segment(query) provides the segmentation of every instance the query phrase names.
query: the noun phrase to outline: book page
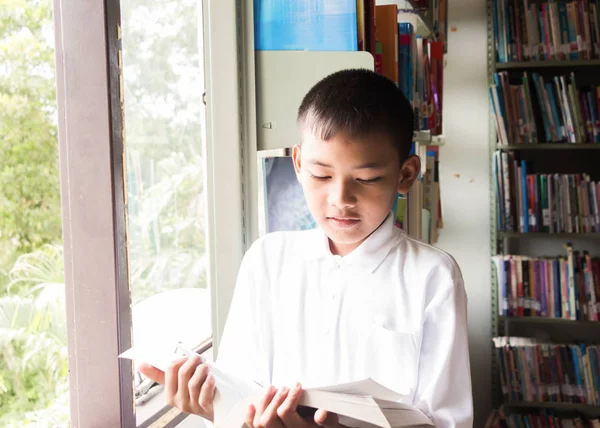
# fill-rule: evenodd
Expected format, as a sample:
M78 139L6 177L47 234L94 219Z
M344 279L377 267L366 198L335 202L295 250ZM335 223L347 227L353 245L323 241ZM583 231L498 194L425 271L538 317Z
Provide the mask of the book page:
M407 395L401 394L390 389L369 378L362 380L341 384L307 389L310 390L318 390L323 391L338 392L347 394L369 396L377 399L391 401L399 401L407 397Z

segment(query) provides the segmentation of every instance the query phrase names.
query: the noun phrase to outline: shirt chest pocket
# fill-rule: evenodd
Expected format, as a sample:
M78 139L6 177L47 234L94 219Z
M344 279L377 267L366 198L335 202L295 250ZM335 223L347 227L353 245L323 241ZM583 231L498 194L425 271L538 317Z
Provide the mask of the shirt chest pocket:
M368 330L358 354L359 363L365 376L370 378L402 395L410 396L414 391L417 383L418 363L418 336L411 333L394 331L377 324L372 324Z

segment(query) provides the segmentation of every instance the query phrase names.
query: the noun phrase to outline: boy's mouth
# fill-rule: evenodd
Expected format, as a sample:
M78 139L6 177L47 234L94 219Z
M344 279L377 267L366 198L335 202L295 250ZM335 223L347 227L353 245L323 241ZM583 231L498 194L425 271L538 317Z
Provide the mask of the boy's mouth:
M327 217L328 220L335 225L335 226L344 228L351 227L357 224L360 220L356 218L348 217Z

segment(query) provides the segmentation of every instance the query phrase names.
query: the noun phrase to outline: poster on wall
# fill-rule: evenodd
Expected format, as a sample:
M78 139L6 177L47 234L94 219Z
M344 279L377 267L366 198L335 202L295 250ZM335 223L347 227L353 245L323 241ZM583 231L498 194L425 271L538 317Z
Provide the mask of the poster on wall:
M292 157L268 157L263 160L263 165L266 199L266 232L314 229L316 224L308 209L302 188L296 178Z

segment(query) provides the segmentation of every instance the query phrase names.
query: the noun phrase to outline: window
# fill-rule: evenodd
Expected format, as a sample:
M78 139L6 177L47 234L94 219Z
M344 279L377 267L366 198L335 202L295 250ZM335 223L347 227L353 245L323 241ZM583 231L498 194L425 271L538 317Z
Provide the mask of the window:
M236 2L113 0L105 2L53 0L56 37L56 73L62 209L64 229L64 255L69 364L70 417L72 426L135 426L135 394L145 391L130 361L116 358L134 342L158 338L157 329L162 328L163 339L172 334L185 341L198 342L212 333L213 343L217 343L226 317L244 247L244 217L242 183L241 95ZM206 90L206 110L202 100Z
M121 4L122 62L127 200L127 228L129 275L132 302L133 344L168 346L180 339L189 346L198 346L211 337L210 292L207 284L209 261L206 233L207 224L205 110L203 101L204 83L204 61L202 37L202 5L196 0L154 0L150 1L122 0ZM137 395L143 403L148 386L136 375Z

